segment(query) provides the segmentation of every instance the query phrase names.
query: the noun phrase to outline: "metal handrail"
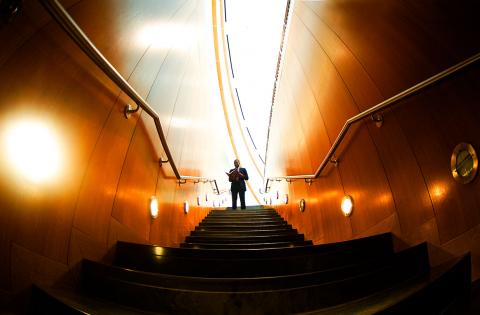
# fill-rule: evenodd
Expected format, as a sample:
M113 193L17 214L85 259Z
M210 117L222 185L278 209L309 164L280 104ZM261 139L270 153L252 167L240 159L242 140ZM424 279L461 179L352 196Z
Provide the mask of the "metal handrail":
M65 31L70 37L89 58L126 94L137 104L137 108L133 109L126 107L125 112L126 115L137 111L140 107L149 115L153 118L162 146L167 157L167 160L160 159L160 163L169 163L174 173L180 184L184 183L188 180L207 182L214 182L216 189L216 194L219 194L217 183L215 179L210 179L202 177L182 176L179 172L174 161L161 126L160 119L157 113L121 75L96 47L60 3L56 0L40 0L41 3L54 19Z
M348 119L345 123L339 134L322 162L315 173L315 174L287 176L271 177L267 178L265 185L265 192L268 192L270 188L269 183L272 181L285 180L288 182L295 179L304 179L307 183L311 183L314 179L318 178L323 170L329 162L336 164L340 161L334 157L335 152L343 140L351 125L363 119L376 113L421 90L432 85L442 79L455 73L479 60L480 60L480 53L477 53L469 58L437 74L432 76L376 105Z

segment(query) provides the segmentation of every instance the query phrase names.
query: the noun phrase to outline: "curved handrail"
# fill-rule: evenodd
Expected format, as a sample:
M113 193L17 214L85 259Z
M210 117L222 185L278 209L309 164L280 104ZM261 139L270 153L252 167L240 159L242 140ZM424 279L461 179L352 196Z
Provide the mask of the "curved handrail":
M344 138L351 125L367 117L372 115L381 110L386 108L411 95L423 89L432 85L442 79L455 73L479 60L480 60L480 53L477 53L469 58L450 67L439 73L428 78L376 105L348 119L341 130L327 154L315 173L316 174L286 176L272 177L267 178L265 186L265 193L270 189L269 182L272 181L283 180L290 181L296 179L304 179L306 182L311 183L313 179L318 178L323 170L329 162L338 163L338 160L334 158L334 154Z
M69 14L57 0L39 0L53 18L65 31L86 55L125 93L137 104L137 108L124 110L126 114L136 112L140 107L153 118L162 146L167 157L167 160L160 160L161 163L169 163L179 183L184 183L188 180L197 181L203 181L214 182L216 189L216 195L220 193L215 179L210 179L202 177L181 176L174 161L161 126L160 119L158 115L155 111L121 75L96 47Z

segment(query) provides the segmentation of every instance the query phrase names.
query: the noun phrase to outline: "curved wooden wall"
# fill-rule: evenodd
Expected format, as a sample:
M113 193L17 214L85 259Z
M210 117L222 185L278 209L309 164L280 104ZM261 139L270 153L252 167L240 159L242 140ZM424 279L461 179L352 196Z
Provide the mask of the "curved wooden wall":
M450 155L458 142L469 142L480 151L479 131L480 67L478 63L465 71L443 81L384 112L385 123L378 129L372 121L366 120L353 127L337 153L340 163L338 167L328 166L321 177L310 186L299 180L291 184L274 184L272 192L290 193L290 204L282 205L276 200L278 210L309 238L319 243L343 240L388 231L392 231L407 243L412 244L427 240L442 249L431 248L434 263L441 262L451 254L459 254L468 250L472 251L474 278L480 277L480 206L480 179L466 186L455 182L450 174ZM345 122L350 117L480 51L480 22L475 16L480 4L474 1L327 0L323 1L296 1L291 21L283 73L280 79L277 100L273 113L268 158L267 176L313 174ZM340 201L344 194L352 195L355 202L354 215L345 219L340 210ZM298 213L298 202L302 197L307 200L307 212Z
M117 240L153 243L176 247L207 213L205 194L209 194L208 206L212 206L213 194L209 184L187 184L179 186L168 164L159 165L158 160L164 155L151 118L140 112L127 120L122 116L125 104L132 103L75 45L49 17L37 1L24 1L24 10L16 20L0 29L0 126L28 115L49 123L54 127L62 140L66 167L59 180L47 185L33 185L17 176L2 157L0 164L0 306L34 282L46 285L74 282L76 267L82 258L109 259L107 254ZM226 129L218 88L213 47L212 11L210 2L190 0L146 1L123 0L111 1L71 0L63 3L84 31L118 70L159 113L171 150L181 174L225 178L223 171L231 166L226 153L232 150ZM151 26L169 30L159 36L169 35L169 42L151 45L137 40L140 31ZM160 212L158 218L152 222L148 210L149 198L152 194L158 196ZM183 214L183 203L186 199L192 207L188 215ZM201 196L202 206L196 206L197 196Z

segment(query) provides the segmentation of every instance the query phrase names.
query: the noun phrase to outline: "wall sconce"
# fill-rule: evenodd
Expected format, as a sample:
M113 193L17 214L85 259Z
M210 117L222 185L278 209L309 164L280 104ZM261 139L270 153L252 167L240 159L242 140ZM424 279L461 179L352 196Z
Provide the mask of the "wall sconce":
M206 192L205 197L205 201L208 202L208 195Z
M351 215L353 208L353 199L351 196L347 195L346 195L342 198L341 205L341 209L344 215L347 217Z
M200 206L201 205L200 196L197 196L197 206Z
M288 204L289 200L289 198L288 194L285 194L284 197L284 203L287 204Z
M277 189L276 194L276 198L278 201L279 197L279 192Z
M300 212L304 212L305 210L306 204L305 199L301 199L299 203L299 208Z
M189 205L188 201L185 201L184 204L184 208L183 206L184 210L184 213L187 214L188 214L189 210Z
M21 120L13 121L7 126L0 142L6 146L2 148L2 155L4 155L14 171L32 184L39 184L55 180L62 172L62 168L64 163L64 159L60 140L55 131L49 123L34 119L24 118Z
M157 196L153 196L148 200L150 200L149 204L150 214L152 219L156 219L158 215L158 201L156 197Z

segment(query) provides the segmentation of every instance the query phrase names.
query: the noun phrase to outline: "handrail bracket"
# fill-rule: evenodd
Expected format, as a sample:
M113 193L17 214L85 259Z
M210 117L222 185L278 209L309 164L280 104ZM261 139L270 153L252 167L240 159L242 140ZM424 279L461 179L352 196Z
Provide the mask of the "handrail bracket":
M124 115L126 119L129 119L131 116L131 114L135 113L139 110L140 106L138 104L136 108L133 108L133 106L129 104L126 104L124 108Z
M376 123L374 124L379 128L383 125L384 119L383 115L380 113L375 113L371 115L371 120Z
M334 164L335 168L336 166L337 168L340 161L337 157L333 156L332 157L330 160L330 163Z

